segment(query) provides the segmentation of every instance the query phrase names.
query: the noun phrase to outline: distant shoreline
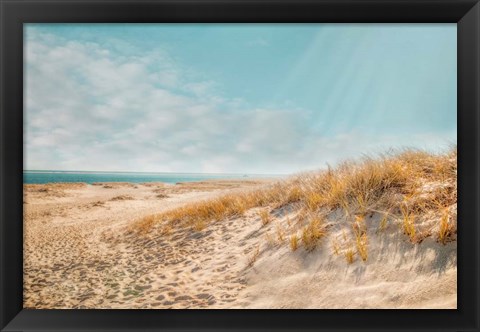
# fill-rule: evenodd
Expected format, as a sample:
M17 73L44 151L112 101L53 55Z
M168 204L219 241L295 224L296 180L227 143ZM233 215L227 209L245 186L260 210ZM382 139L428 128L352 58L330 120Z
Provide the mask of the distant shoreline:
M196 181L186 181L174 183L163 182L159 181L143 182L128 182L124 181L120 182L95 182L91 183L83 182L58 182L36 183L23 183L23 185L28 187L33 186L39 186L37 187L46 186L74 187L83 186L104 186L108 185L121 186L133 186L142 185L146 186L165 185L182 185L210 183L214 184L219 183L244 183L253 182L257 183L266 182L270 182L274 179L272 177L268 178L255 178L230 178L212 179L208 179Z
M243 175L252 176L258 176L277 177L286 176L289 174L278 174L256 173L219 173L197 172L159 172L125 171L88 171L66 170L23 170L23 173L32 173L55 174L60 173L71 174L69 173L81 174L85 173L86 174L140 174L163 175L175 174L188 175L216 176L245 176Z
M134 184L159 182L160 183L173 184L185 182L196 182L216 180L248 180L267 179L282 178L287 175L248 174L228 174L186 173L147 173L133 172L129 173L115 172L92 172L56 171L23 171L23 184L40 184L63 183L84 183L88 184L103 183L130 183Z

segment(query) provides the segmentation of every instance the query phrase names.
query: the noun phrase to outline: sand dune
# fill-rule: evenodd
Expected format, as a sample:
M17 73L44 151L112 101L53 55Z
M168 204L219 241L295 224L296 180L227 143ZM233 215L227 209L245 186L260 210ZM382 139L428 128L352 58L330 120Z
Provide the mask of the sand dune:
M252 308L456 308L457 294L456 241L442 246L430 238L418 245L412 245L402 234L397 231L398 225L390 225L381 235L372 230L369 235L369 257L367 261L358 260L351 264L347 264L343 256L332 254L332 242L342 237L341 232L332 233L312 254L299 248L293 253L285 246L275 250L267 250L258 259L253 268L245 274L249 285L241 296L246 299L240 306ZM366 222L373 225L379 222L375 216Z
M214 181L176 185L154 184L94 184L24 185L24 307L29 308L376 308L457 308L456 178L456 158L443 157L444 165L429 155L422 162L408 154L380 169L369 161L362 168L351 166L340 168L335 179L329 172L322 177L301 178L309 180L276 183L272 180ZM381 188L382 193L367 202L352 191L357 182L360 188ZM422 165L417 169L409 167L412 162ZM398 195L408 189L412 194ZM417 174L419 179L412 179L410 174ZM315 186L312 192L304 185ZM399 176L405 169L410 173ZM378 207L389 207L387 212ZM353 201L343 202L346 197Z
M188 229L178 229L166 236L154 230L145 236L129 232L129 225L140 217L146 215L224 193L223 187L206 191L181 189L160 184L156 185L116 185L112 188L85 185L66 189L55 188L44 192L42 186L26 189L25 220L25 307L38 308L456 308L456 241L442 245L429 238L420 245L413 246L392 224L381 234L371 234L370 258L367 262L357 261L351 265L346 263L344 257L332 255L330 246L336 237L342 238L342 230L334 231L313 254L300 248L294 252L279 242L277 233L280 227L286 228L295 215L284 211L277 211L279 218L267 225L263 226L256 208L249 211L244 217L211 224L201 232L193 232ZM248 266L250 256L258 249L259 254L252 267ZM378 223L379 216L375 215L367 222ZM169 198L156 198L160 190ZM254 185L256 184L235 184L233 188ZM117 197L130 197L123 201Z

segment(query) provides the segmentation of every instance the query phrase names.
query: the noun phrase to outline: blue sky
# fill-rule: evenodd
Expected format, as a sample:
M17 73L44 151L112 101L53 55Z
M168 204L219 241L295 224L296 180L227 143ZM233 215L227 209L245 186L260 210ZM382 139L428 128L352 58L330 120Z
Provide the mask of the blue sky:
M135 24L28 24L25 28L25 169L188 172L288 173L321 168L345 159L384 151L390 148L415 147L438 151L456 142L456 24Z

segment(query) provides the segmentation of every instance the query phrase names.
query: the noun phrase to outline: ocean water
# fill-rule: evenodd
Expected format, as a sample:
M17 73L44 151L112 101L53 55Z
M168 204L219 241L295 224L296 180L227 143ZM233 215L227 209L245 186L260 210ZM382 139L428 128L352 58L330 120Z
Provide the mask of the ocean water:
M192 182L213 179L243 179L254 178L277 177L274 175L236 174L215 174L193 173L157 173L123 172L87 172L65 171L23 171L23 182L26 184L40 184L60 182L82 182L91 184L97 182L128 182L133 183L156 182L172 183L185 182Z

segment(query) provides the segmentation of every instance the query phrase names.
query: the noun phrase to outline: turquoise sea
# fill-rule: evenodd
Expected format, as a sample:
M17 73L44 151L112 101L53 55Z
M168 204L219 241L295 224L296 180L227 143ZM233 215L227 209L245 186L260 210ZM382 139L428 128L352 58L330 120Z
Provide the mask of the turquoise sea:
M23 171L24 184L39 184L61 182L82 182L91 184L97 182L128 182L133 183L156 182L172 183L201 181L211 179L236 179L255 178L276 177L276 175L244 174L217 174L195 173L153 173L131 172L96 172L74 171Z

